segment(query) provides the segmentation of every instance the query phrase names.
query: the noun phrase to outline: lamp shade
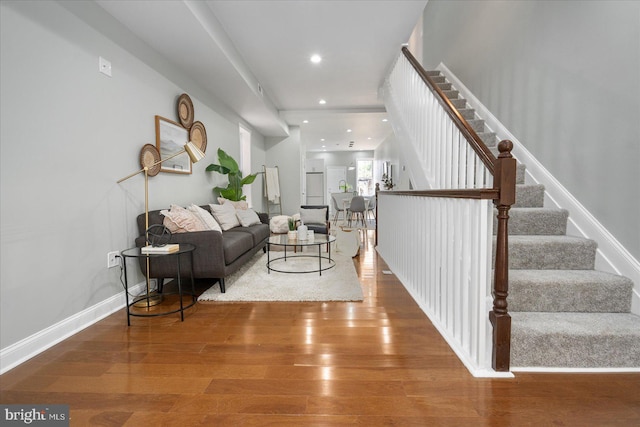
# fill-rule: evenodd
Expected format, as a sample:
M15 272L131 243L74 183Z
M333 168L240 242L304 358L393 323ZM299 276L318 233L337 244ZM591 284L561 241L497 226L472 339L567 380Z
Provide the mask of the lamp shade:
M194 144L190 141L185 144L184 148L193 163L195 163L201 160L205 157L205 154Z

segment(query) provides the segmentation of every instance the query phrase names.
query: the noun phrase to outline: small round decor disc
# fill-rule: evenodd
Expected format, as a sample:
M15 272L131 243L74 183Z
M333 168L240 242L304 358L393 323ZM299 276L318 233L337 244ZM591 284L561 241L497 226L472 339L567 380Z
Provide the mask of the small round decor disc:
M206 130L204 126L200 121L195 121L190 130L190 141L196 145L204 154L205 150L206 152L207 140Z
M161 168L161 164L157 163L161 160L160 154L156 146L149 144L145 144L142 148L140 154L140 163L142 168L148 167L148 176L155 176L159 173Z
M193 104L189 96L185 93L178 98L177 109L179 120L182 126L187 129L190 129L193 123L194 119L194 109Z

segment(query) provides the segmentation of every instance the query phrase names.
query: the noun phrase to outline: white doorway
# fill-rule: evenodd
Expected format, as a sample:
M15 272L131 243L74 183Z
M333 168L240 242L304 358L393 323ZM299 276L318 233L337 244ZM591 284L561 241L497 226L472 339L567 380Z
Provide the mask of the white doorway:
M346 166L328 166L326 169L326 183L327 195L326 199L330 207L330 211L333 215L333 205L331 201L331 193L341 192L340 185L346 184Z

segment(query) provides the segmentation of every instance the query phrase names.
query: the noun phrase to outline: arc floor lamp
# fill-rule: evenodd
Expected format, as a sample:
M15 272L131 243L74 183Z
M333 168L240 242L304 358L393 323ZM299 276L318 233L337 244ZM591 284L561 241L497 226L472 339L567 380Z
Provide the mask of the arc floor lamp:
M150 144L146 144L142 149L140 159L142 169L139 170L117 181L118 184L141 173L144 173L145 184L145 230L149 229L148 184L149 175L154 176L159 172L162 163L186 152L193 164L203 159L205 155L194 143L190 141L185 144L183 149L164 159L160 159L160 155L156 147ZM146 263L146 285L147 297L143 301L147 301L142 305L137 305L147 307L156 305L162 301L159 296L155 298L151 296L149 270L150 272L149 259L147 256Z

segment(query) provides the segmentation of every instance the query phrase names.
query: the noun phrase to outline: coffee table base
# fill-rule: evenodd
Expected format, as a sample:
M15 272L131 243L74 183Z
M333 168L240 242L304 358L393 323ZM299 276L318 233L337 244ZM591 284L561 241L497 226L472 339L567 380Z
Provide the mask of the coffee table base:
M273 271L283 273L293 273L297 274L312 273L318 273L322 276L322 272L330 269L335 267L336 264L334 260L328 256L320 256L308 254L303 255L294 255L284 256L268 260L267 265L269 272ZM286 270L278 268L277 265L280 262L285 262L293 258L310 258L318 260L318 269L300 270ZM322 263L324 259L326 261L324 267ZM276 265L274 268L274 262Z

